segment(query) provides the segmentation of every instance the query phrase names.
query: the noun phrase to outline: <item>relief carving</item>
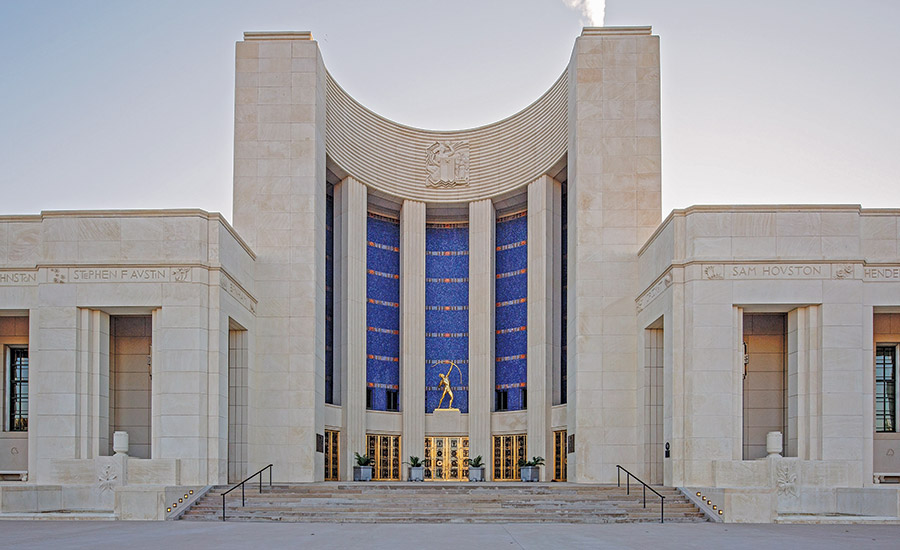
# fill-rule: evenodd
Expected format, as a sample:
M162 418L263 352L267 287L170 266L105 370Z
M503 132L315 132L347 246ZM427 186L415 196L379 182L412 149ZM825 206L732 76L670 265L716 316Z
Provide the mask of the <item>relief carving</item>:
M853 278L854 272L854 266L851 264L847 264L833 267L834 273L833 275L835 279L848 279Z
M426 154L426 169L427 173L426 184L431 187L451 187L468 185L469 175L469 145L467 141L437 142L428 147Z
M191 273L191 268L187 267L172 268L172 275L175 282L189 282Z
M112 464L106 463L108 464L103 465L98 476L98 490L101 494L107 491L112 491L115 484L117 484L118 477L117 473L113 468Z
M797 495L797 475L789 465L783 463L776 466L776 488L779 495L791 496L796 497Z
M52 283L66 283L66 273L57 268L52 268L49 270L52 277Z
M708 265L703 267L703 278L711 280L719 280L724 279L724 271L722 266Z

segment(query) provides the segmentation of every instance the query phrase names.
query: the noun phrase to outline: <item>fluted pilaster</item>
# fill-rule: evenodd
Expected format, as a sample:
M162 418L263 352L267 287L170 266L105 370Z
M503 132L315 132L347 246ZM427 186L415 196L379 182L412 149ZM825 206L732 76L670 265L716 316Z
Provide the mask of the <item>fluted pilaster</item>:
M425 233L426 210L424 202L408 201L403 202L400 215L401 231L400 261L401 265L400 282L400 299L401 315L400 326L401 352L400 356L401 382L400 388L403 422L401 446L404 458L411 455L424 457L425 415ZM401 468L403 480L407 475L406 468Z

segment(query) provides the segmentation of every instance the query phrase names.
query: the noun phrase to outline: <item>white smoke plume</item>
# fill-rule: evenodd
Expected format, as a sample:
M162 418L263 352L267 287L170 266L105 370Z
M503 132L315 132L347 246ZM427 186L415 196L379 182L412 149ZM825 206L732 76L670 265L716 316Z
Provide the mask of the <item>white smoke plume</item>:
M605 0L562 0L567 7L580 11L582 16L582 23L588 26L603 26L605 14Z

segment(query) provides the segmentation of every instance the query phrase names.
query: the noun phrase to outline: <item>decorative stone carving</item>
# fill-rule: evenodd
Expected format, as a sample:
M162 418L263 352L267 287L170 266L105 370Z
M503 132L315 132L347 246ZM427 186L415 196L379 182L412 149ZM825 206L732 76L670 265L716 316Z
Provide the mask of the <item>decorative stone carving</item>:
M58 268L50 268L51 279L53 283L66 283L66 273Z
M795 497L798 495L797 486L798 477L793 468L786 463L781 462L776 467L776 478L775 482L778 495L791 496Z
M836 279L844 279L853 278L854 274L854 266L851 264L845 264L847 265L833 266L833 277Z
M724 272L722 266L708 265L703 267L703 278L711 280L720 280L724 278Z
M426 185L433 187L451 187L468 185L469 177L469 145L467 141L442 141L433 143L427 150L426 159L426 170L428 174L426 178Z
M175 282L186 282L190 281L191 269L190 267L178 267L172 269L172 275Z
M114 486L118 484L118 475L112 463L107 463L100 468L100 472L98 476L98 490L101 494L107 491L112 491Z

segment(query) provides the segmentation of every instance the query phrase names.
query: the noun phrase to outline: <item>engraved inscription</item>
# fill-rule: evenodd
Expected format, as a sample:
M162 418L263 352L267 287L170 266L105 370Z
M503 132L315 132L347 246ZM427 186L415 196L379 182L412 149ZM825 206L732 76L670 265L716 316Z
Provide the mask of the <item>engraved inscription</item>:
M830 266L818 264L740 264L727 266L724 271L724 278L729 279L817 279L828 278L831 272Z
M255 314L256 312L256 300L252 297L228 275L223 271L220 285L224 288L226 292L230 295L249 311Z
M37 272L31 271L0 271L0 286L19 286L21 285L28 286L37 284Z
M867 267L863 269L864 280L869 281L900 281L900 267Z
M58 283L69 282L73 283L134 282L191 282L191 267L123 267L121 268L70 268L66 269L54 268L49 269L50 276L48 280Z
M643 295L637 300L637 307L639 312L646 308L649 304L665 291L672 283L672 275L669 273L652 287Z
M427 173L426 184L432 187L451 187L468 185L469 175L469 145L467 141L443 141L434 143L426 150L426 169Z

